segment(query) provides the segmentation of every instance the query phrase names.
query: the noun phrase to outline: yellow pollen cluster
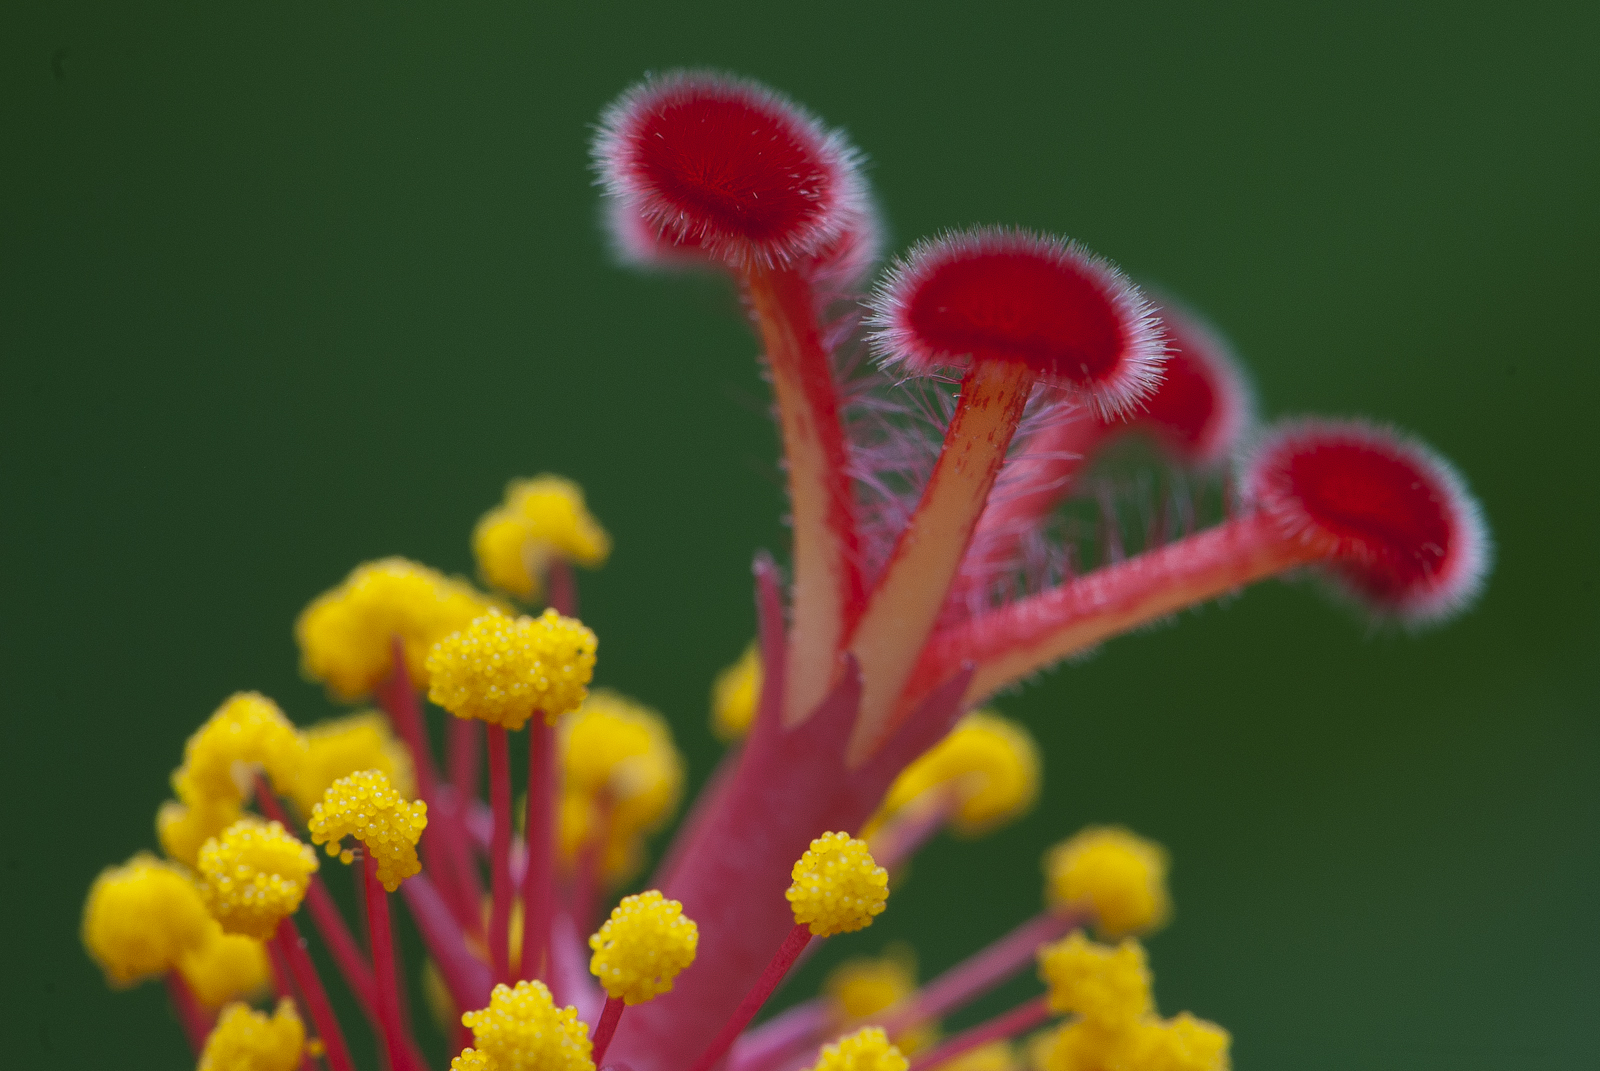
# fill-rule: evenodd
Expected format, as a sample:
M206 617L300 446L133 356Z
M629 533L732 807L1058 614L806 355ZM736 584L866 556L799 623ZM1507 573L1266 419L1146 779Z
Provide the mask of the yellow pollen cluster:
M328 854L339 856L346 864L354 860L352 852L340 850L343 837L352 835L363 843L367 851L377 862L377 877L387 891L394 892L404 880L422 869L415 847L428 822L424 801L406 802L379 770L362 771L335 781L313 808L307 824L314 844L326 844Z
M867 1027L840 1039L837 1043L824 1045L813 1071L907 1071L909 1063L905 1056L890 1042L881 1028Z
M202 846L197 863L207 907L225 931L267 940L281 920L297 910L318 864L313 850L276 823L245 817Z
M589 967L609 995L631 1005L644 1002L671 990L675 976L693 962L698 944L697 924L683 916L681 902L665 899L658 890L625 897L588 942L594 953Z
M192 807L231 801L239 803L251 795L255 770L261 767L279 792L287 792L294 784L307 749L303 738L274 702L254 692L232 695L186 742L183 765L173 774L172 782L180 800Z
M519 981L513 989L503 984L495 985L488 1008L462 1014L461 1022L474 1032L474 1049L465 1050L457 1059L468 1061L452 1067L506 1071L593 1071L592 1043L574 1007L556 1008L547 987L540 981Z
M164 852L170 857L193 867L203 844L242 817L243 810L240 804L234 800L202 801L191 805L168 799L158 810L156 823L158 839Z
M452 1071L495 1071L495 1066L490 1060L487 1054L472 1048L467 1048L453 1058L450 1066Z
M797 924L808 926L813 936L830 936L862 929L871 924L873 917L885 910L888 893L888 874L871 856L866 842L836 831L814 839L806 852L795 864L792 871L793 882L786 892Z
M1133 1062L1138 1071L1227 1071L1231 1064L1229 1050L1231 1039L1229 1033L1220 1026L1183 1012L1169 1020L1149 1022L1140 1032L1133 1048Z
M1171 907L1166 885L1167 860L1165 851L1158 845L1119 827L1090 827L1049 850L1045 862L1049 897L1056 906L1088 904L1095 912L1096 928L1104 936L1113 938L1152 931L1166 921Z
M223 1010L205 1045L196 1071L291 1071L299 1065L306 1046L305 1031L290 999L285 997L279 1003L272 1018L241 1003L231 1004Z
M569 480L548 474L510 483L503 503L483 516L473 532L473 547L483 579L491 586L530 601L542 594L545 573L551 559L557 557L592 568L602 565L612 549L609 536L587 509L581 487Z
M138 853L123 866L107 868L93 881L85 905L81 933L85 948L102 969L111 985L122 987L165 973L177 965L186 952L202 947L216 928L192 879L181 870L146 853Z
M550 724L585 701L595 661L596 639L594 633L577 621L547 609L539 618L512 617L493 610L437 643L427 658L430 699L459 717L477 718L510 730L520 729L535 711L542 711Z
M848 959L832 971L824 982L824 991L836 1008L835 1020L841 1024L867 1020L911 997L917 989L915 959L908 948L897 947L880 957ZM938 1034L936 1023L923 1023L909 1028L892 1039L903 1053L912 1054L931 1044Z
M760 700L763 678L763 668L757 644L751 643L736 662L722 670L715 679L712 691L712 728L717 737L725 741L739 739L747 734L752 723Z
M307 752L291 795L301 815L309 815L329 787L339 779L361 771L377 770L404 796L412 797L416 792L414 768L409 750L397 741L390 730L388 719L377 712L368 711L322 722L304 731Z
M1135 1024L1124 1030L1110 1030L1079 1018L1042 1035L1032 1062L1037 1071L1106 1071L1110 1069L1136 1071L1132 1058L1144 1028L1142 1024Z
M1049 989L1048 995L1051 1009L1059 1013L1076 1013L1096 1025L1115 1028L1137 1020L1152 1011L1151 981L1144 950L1136 940L1127 940L1114 947L1091 942L1078 930L1065 938L1040 949L1038 954L1040 975Z
M227 934L214 927L210 938L202 945L185 953L178 964L182 977L201 1004L211 1008L218 1008L230 1001L252 998L264 990L270 980L269 965L265 949L260 941L243 935Z
M680 799L685 769L666 722L658 713L614 692L597 689L561 727L560 748L562 775L560 840L563 859L570 864L598 836L605 835L600 857L602 873L615 882L633 875L643 860L643 839L668 821Z
M422 681L427 653L438 640L462 628L495 603L465 583L403 558L393 557L359 565L341 585L317 597L301 614L294 627L305 673L345 700L353 700L372 692L391 674L393 641L399 639L412 681Z
M949 1061L939 1065L939 1071L1015 1071L1017 1064L1016 1054L1011 1042L1001 1040L979 1046Z
M1036 743L1023 727L986 710L966 715L946 737L901 773L886 795L883 811L891 815L942 789L953 794L956 804L950 823L957 832L977 836L1024 814L1037 801L1041 765Z

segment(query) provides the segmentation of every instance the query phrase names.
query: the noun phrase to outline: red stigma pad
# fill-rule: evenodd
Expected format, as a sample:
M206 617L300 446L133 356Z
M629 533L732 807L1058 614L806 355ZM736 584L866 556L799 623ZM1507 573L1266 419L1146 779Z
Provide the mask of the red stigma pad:
M1167 337L1167 356L1160 383L1125 419L1129 426L1148 431L1182 462L1191 465L1215 465L1227 459L1251 424L1253 407L1250 389L1228 344L1198 318L1163 302L1158 311Z
M1016 231L978 230L922 243L900 264L874 299L875 340L884 356L920 374L977 361L1008 361L1024 363L1043 381L1089 395L1106 414L1123 411L1142 398L1159 379L1164 343L1148 304L1128 280L1113 267L1067 241Z
M1417 622L1442 618L1467 603L1477 591L1488 564L1488 538L1478 507L1449 465L1430 450L1384 429L1353 422L1306 422L1278 430L1258 449L1246 475L1246 493L1253 502L1283 520L1289 535L1326 547L1339 575L1352 594L1381 612Z
M626 93L608 112L594 151L607 189L668 244L701 248L709 256L735 266L786 264L840 238L864 199L853 152L839 135L828 131L794 103L759 85L702 73L682 72L645 82Z

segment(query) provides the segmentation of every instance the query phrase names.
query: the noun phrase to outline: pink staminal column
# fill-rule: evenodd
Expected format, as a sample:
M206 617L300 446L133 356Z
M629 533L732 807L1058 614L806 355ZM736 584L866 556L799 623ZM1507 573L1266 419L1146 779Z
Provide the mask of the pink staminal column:
M1116 269L1068 243L1023 232L976 230L920 244L894 271L873 302L874 343L884 357L914 374L927 375L951 368L964 369L959 398L934 469L847 644L861 663L864 683L861 715L850 744L852 759L860 760L890 727L906 683L951 588L1036 382L1066 389L1106 414L1122 412L1155 386L1163 353L1160 334L1151 321L1148 304Z
M529 748L529 777L525 821L526 863L522 877L521 894L524 921L518 974L523 978L550 981L548 957L554 901L554 841L556 814L557 747L555 730L542 711L535 711L528 724Z
M1459 610L1476 595L1489 561L1488 537L1476 504L1450 466L1427 448L1393 432L1358 422L1289 422L1264 437L1245 468L1241 482L1246 511L1216 527L1096 571L968 621L936 636L924 651L908 695L913 697L963 662L975 666L965 699L970 705L1040 669L1122 633L1251 583L1301 566L1318 565L1343 592L1383 617L1416 624L1436 620Z
M509 955L509 936L513 889L511 869L511 785L507 733L505 727L490 723L486 727L491 809L493 820L490 851L491 905L488 937L491 963L496 981L508 984L513 981Z
M910 1071L930 1071L978 1047L995 1041L1008 1039L1033 1029L1047 1021L1052 1015L1047 996L1039 996L1008 1012L950 1038L929 1052L917 1056L910 1062Z
M593 151L614 209L610 214L620 248L648 263L708 262L729 270L740 283L761 333L774 386L785 455L794 533L793 667L785 704L790 725L808 718L833 683L836 655L862 600L856 526L836 388L818 320L818 282L832 291L846 278L859 276L874 254L876 229L855 152L844 139L775 91L752 83L691 72L651 79L630 90L607 111Z

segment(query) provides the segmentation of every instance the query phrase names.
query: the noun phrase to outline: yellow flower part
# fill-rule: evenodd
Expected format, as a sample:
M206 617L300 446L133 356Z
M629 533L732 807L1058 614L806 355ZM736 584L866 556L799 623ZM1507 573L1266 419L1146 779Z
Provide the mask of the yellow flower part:
M206 905L226 932L246 935L262 940L269 938L280 921L297 910L318 864L314 851L283 828L280 824L247 817L232 825L202 846L197 863Z
M697 924L683 915L681 902L665 899L659 891L653 890L623 898L597 933L589 937L589 947L594 951L589 968L609 995L632 1005L644 1002L671 990L676 975L693 962L698 944Z
M549 474L510 483L503 504L485 514L473 533L473 547L483 579L491 586L528 600L541 596L550 559L557 557L591 568L603 565L611 550L611 538L587 509L582 488L570 480Z
M270 980L270 969L265 948L260 941L243 935L227 934L216 928L204 944L185 953L177 963L182 977L201 1004L214 1009L232 1001L252 999L265 990Z
M932 791L947 790L955 796L955 809L950 822L955 830L966 835L979 835L1024 814L1034 804L1038 796L1041 766L1037 746L1026 729L987 710L967 714L941 742L903 770L888 792L882 810L889 815L902 810Z
M1046 982L1051 1009L1059 1013L1076 1013L1100 1026L1117 1030L1152 1012L1151 980L1143 948L1137 941L1129 939L1114 947L1095 943L1086 939L1081 931L1075 931L1061 940L1043 947L1038 952L1040 976Z
M307 824L314 844L327 846L328 855L336 855L349 864L354 855L341 849L342 838L354 835L377 862L377 877L387 891L394 892L405 878L413 876L422 869L415 847L428 821L425 801L407 802L379 770L367 770L336 780L313 808Z
M240 819L243 813L240 803L233 800L204 801L191 805L168 799L158 810L156 824L158 840L164 852L171 858L193 867L203 844Z
M1170 900L1166 885L1167 859L1165 851L1157 844L1120 827L1090 827L1048 851L1045 861L1049 898L1057 907L1088 903L1095 913L1097 930L1105 937L1115 938L1130 934L1147 933L1164 923L1170 912Z
M610 690L595 690L576 712L561 723L560 749L562 770L561 843L563 858L570 863L602 829L606 838L601 857L603 874L616 882L634 873L643 858L643 839L668 821L680 800L685 770L665 719L652 710Z
M1231 1065L1229 1050L1231 1038L1226 1030L1217 1025L1184 1012L1167 1021L1152 1020L1140 1030L1134 1043L1130 1064L1134 1071L1228 1071Z
M223 1010L204 1046L196 1071L291 1071L299 1065L306 1045L305 1030L289 998L285 997L279 1003L272 1018L241 1003L231 1004Z
M329 787L339 779L361 771L374 770L382 773L401 795L412 798L416 793L415 775L410 751L391 734L388 718L378 712L369 711L321 722L304 731L307 750L292 796L301 815L309 815Z
M759 705L763 679L763 668L757 644L752 642L737 661L720 672L715 679L712 691L712 727L716 736L725 741L739 739L747 734Z
M574 1007L556 1008L547 987L540 981L520 981L512 988L500 983L493 988L489 1007L463 1014L460 1021L473 1031L475 1050L488 1061L461 1065L474 1068L486 1067L506 1071L593 1071L592 1043Z
M1016 1071L1017 1061L1014 1049L1010 1042L1002 1040L979 1046L951 1060L939 1065L939 1071Z
M494 1067L486 1054L472 1048L467 1048L453 1058L450 1066L452 1071L493 1071Z
M840 1039L837 1043L824 1045L813 1071L907 1071L910 1061L888 1040L882 1028L867 1027Z
M1086 1019L1076 1019L1043 1034L1033 1051L1035 1071L1141 1071L1143 1065L1133 1061L1136 1046L1146 1027L1142 1022L1134 1022L1117 1029L1110 1029Z
M539 618L511 617L493 609L435 645L427 660L430 699L458 717L477 718L513 731L521 728L535 711L542 711L551 724L584 702L593 671L597 641L593 632L577 621L547 609Z
M192 806L209 802L242 801L251 796L256 769L264 770L277 792L286 793L293 788L306 752L305 741L273 701L257 693L251 692L232 695L186 742L183 766L173 773L172 782L180 800Z
M797 925L807 925L814 936L830 936L862 929L871 924L873 917L885 910L888 893L888 872L874 861L865 841L852 838L841 831L817 837L792 869L792 883L785 894L790 903Z
M415 682L423 681L427 654L438 640L463 628L495 604L492 600L463 582L401 557L393 557L359 565L339 586L317 597L301 614L294 628L306 675L325 684L332 693L348 701L371 693L391 673L393 641L400 640L409 676Z
M901 946L880 957L861 957L848 960L836 967L825 979L823 990L836 1007L835 1020L840 1023L852 1023L870 1019L913 995L917 989L915 960L909 949ZM894 1044L905 1054L913 1054L928 1046L938 1035L937 1024L923 1023L912 1027L893 1038Z
M122 866L106 868L92 884L85 905L80 934L87 951L103 970L110 984L122 988L173 969L187 951L202 946L216 929L197 887L190 877L175 866L140 852Z

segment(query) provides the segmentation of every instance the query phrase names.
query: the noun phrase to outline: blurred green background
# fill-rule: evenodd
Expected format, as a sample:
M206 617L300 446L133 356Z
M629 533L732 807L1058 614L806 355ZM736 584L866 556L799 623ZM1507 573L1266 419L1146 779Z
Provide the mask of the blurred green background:
M101 5L11 4L0 17L0 465L5 693L0 983L8 1065L180 1067L189 1059L157 985L111 995L76 940L83 891L99 868L153 843L152 815L186 735L233 689L261 688L307 723L331 708L298 674L289 625L303 604L361 560L395 552L468 573L468 530L510 477L553 469L581 480L618 543L611 565L584 583L584 615L602 637L600 678L667 711L699 779L718 754L705 725L708 681L752 633L747 563L757 547L784 548L783 504L752 339L723 286L630 275L607 262L585 148L599 109L645 70L712 64L770 81L847 130L868 155L895 249L944 226L1006 221L1069 234L1211 314L1253 368L1264 413L1362 413L1411 427L1456 460L1482 499L1498 540L1499 565L1476 611L1421 638L1373 630L1305 585L1273 585L1111 645L1002 704L1034 729L1049 756L1043 802L1031 818L979 843L937 842L878 925L831 954L913 940L927 972L940 969L1037 909L1040 850L1088 821L1122 821L1165 842L1175 855L1176 923L1151 943L1159 1001L1228 1025L1240 1068L1592 1068L1600 1064L1600 936L1594 440L1600 8L1593 4L1105 5L450 5ZM819 963L789 993L813 991Z

